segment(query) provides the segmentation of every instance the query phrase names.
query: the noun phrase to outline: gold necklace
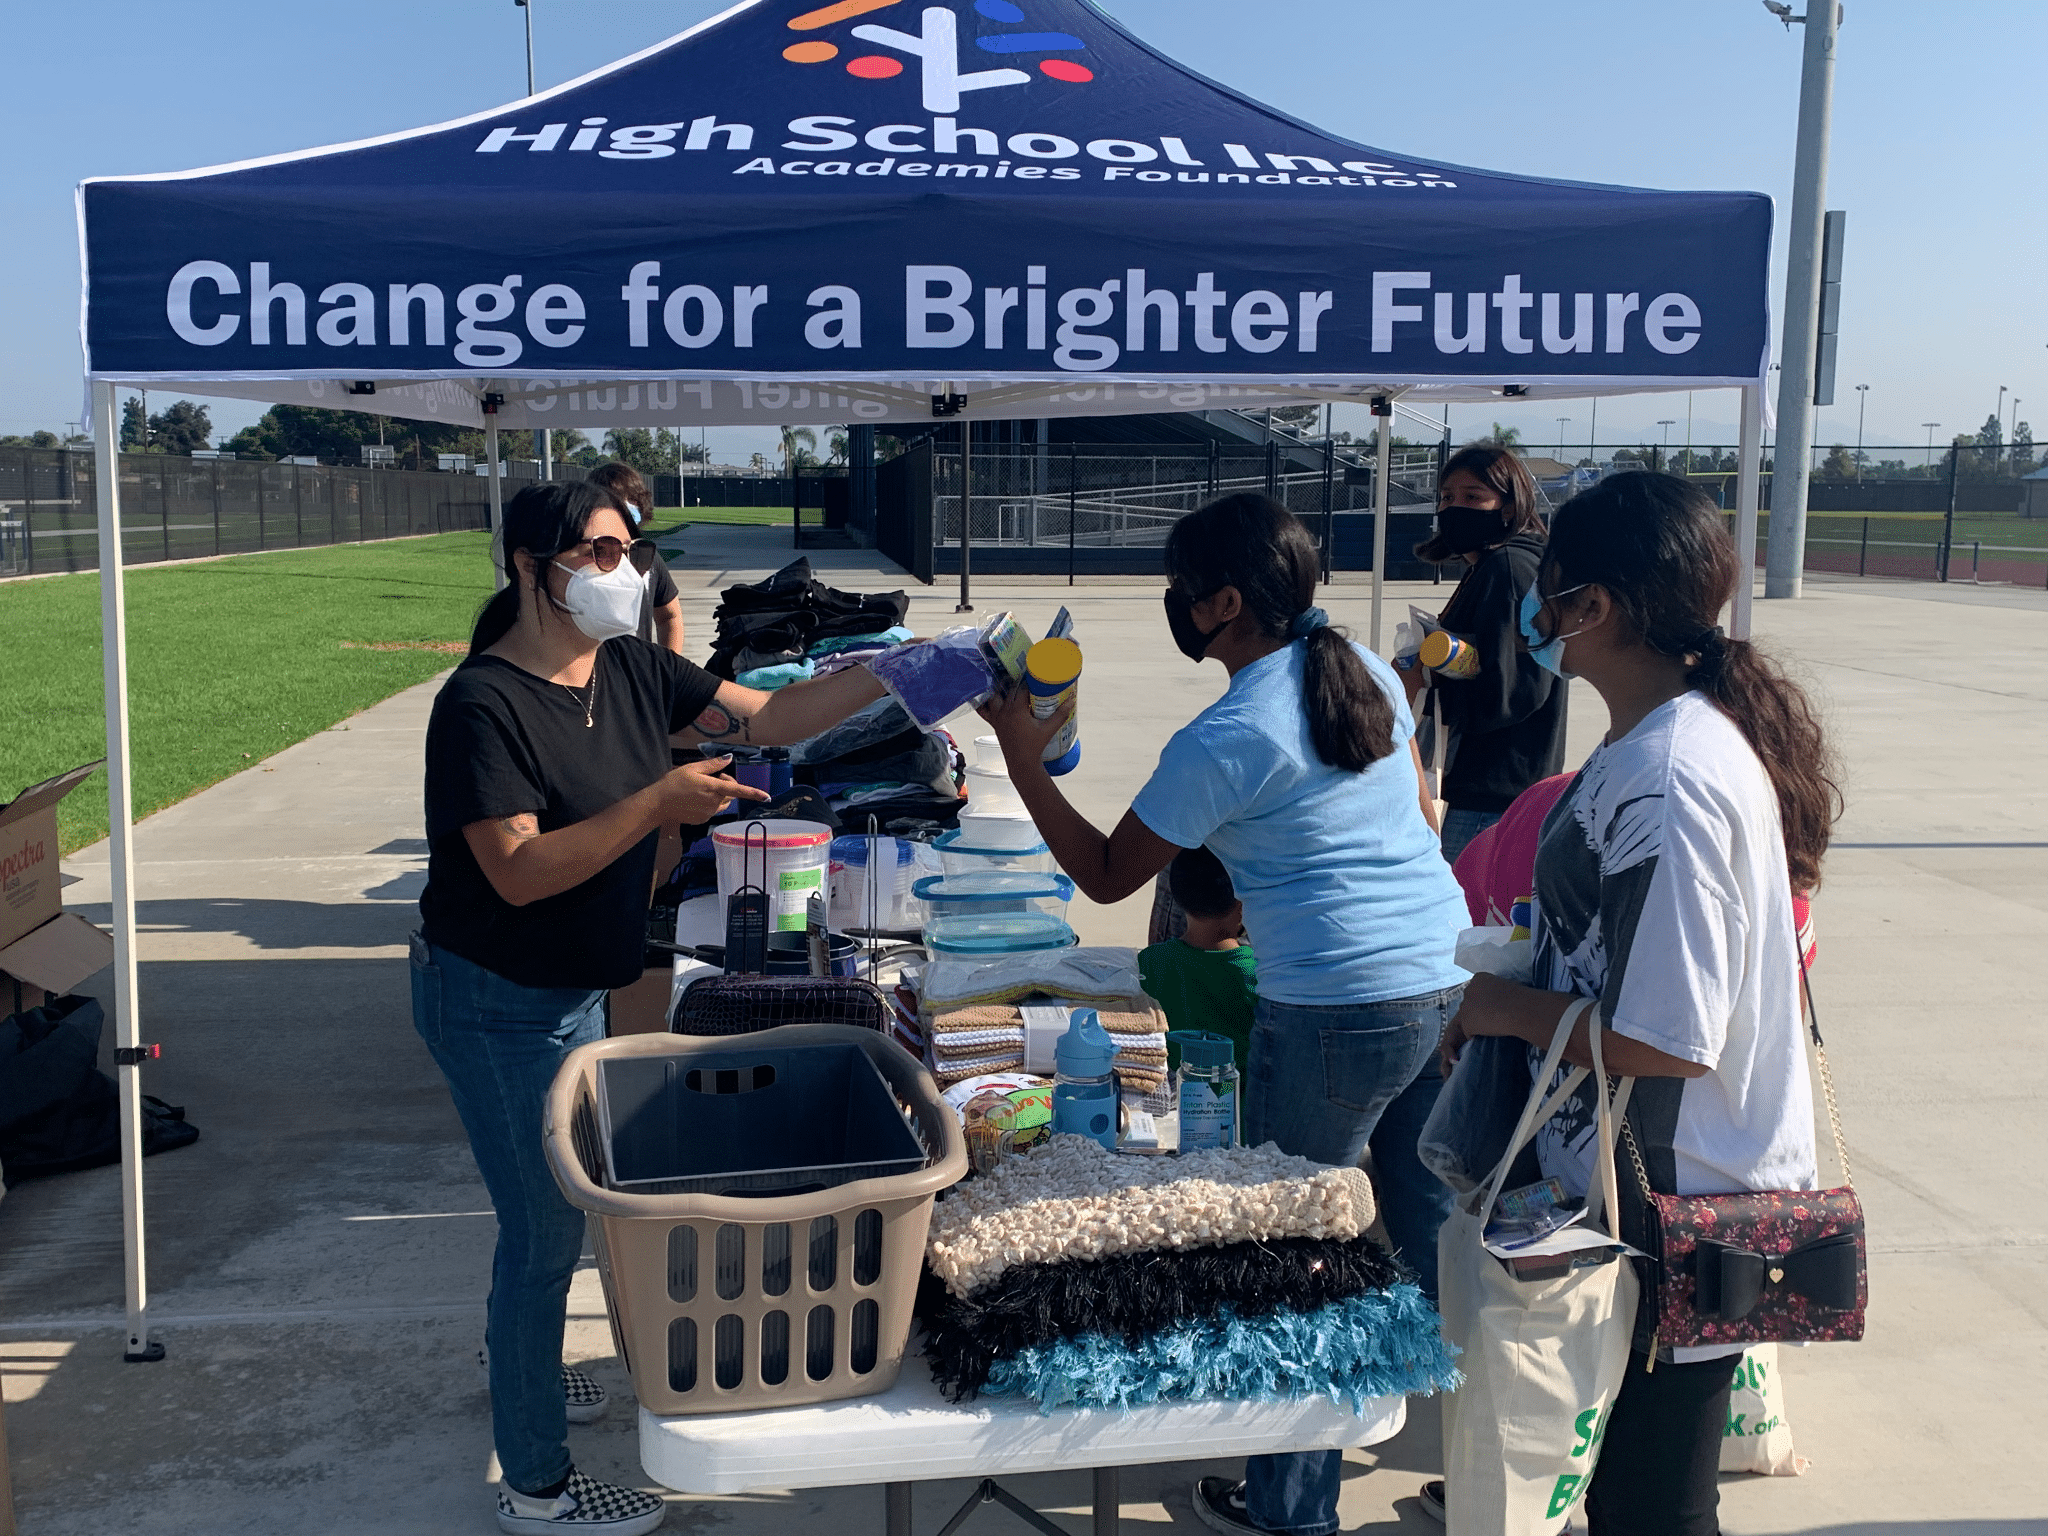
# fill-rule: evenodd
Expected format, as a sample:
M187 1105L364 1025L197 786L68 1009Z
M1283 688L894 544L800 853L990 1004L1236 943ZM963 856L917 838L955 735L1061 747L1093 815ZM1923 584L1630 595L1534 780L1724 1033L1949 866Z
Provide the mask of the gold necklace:
M598 678L598 669L594 662L586 696L579 696L573 687L565 683L560 684L583 709L586 717L586 728L594 728L594 701Z

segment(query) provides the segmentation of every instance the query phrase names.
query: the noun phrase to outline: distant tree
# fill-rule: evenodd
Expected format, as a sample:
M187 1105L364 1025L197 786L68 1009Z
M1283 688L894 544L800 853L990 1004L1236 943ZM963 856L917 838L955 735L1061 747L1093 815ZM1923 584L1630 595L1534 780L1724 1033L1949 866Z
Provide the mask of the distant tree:
M818 465L816 454L817 438L815 431L808 427L783 427L781 431L781 446L786 473L800 474Z
M757 451L750 455L750 467L757 473L766 472L769 467L765 456Z
M903 439L892 434L877 433L875 441L876 445L875 451L878 462L886 462L899 457L906 451L906 445Z
M828 462L834 464L845 464L848 457L848 433L843 429L836 428L829 431L827 439Z
M1496 421L1491 424L1491 429L1480 441L1484 443L1521 452L1522 448L1522 434L1520 429L1504 425Z
M605 434L604 449L611 458L630 465L644 475L676 473L679 467L681 443L679 434L665 429L623 428L610 430Z
M186 455L211 446L212 430L208 409L189 400L178 400L161 413L148 418L152 445L166 454Z
M1987 417L1985 424L1976 435L1976 442L1979 446L1996 450L2002 447L2003 439L2002 423L1998 415L1994 413Z
M1323 416L1323 405L1313 403L1273 407L1271 414L1274 425L1304 437L1320 435Z
M0 447L11 448L25 448L54 449L67 447L86 441L76 437L62 437L47 430L38 430L31 434L0 436Z
M678 434L678 463L706 463L710 460L707 446L701 442L693 443L681 440Z
M280 404L271 407L258 421L234 435L223 447L246 456L271 458L314 457L325 463L359 463L361 445L380 441L393 448L397 463L406 468L432 468L437 454L462 452L481 457L484 433L452 424L414 421L319 407ZM507 434L507 438L530 438L530 434Z
M1820 467L1820 477L1832 479L1850 479L1855 477L1857 469L1855 458L1845 445L1838 443L1831 446Z
M146 421L142 402L138 397L130 396L124 400L119 431L120 447L128 451L142 451L147 445Z
M2018 475L2024 475L2031 472L2035 466L2034 443L2029 423L2022 421L2015 424L2012 440L2013 471Z

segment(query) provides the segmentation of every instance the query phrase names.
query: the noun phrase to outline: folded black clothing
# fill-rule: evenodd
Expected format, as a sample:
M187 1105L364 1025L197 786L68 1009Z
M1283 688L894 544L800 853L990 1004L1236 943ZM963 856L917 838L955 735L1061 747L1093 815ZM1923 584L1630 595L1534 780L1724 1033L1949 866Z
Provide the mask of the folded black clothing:
M1412 1279L1408 1269L1370 1237L1341 1240L1301 1237L1013 1266L965 1298L954 1297L928 1269L922 1278L916 1310L925 1331L925 1349L935 1381L952 1402L972 1397L985 1385L994 1366L1022 1350L1085 1334L1106 1334L1134 1345L1147 1333L1211 1316L1226 1305L1241 1318L1263 1317L1282 1310L1306 1312Z

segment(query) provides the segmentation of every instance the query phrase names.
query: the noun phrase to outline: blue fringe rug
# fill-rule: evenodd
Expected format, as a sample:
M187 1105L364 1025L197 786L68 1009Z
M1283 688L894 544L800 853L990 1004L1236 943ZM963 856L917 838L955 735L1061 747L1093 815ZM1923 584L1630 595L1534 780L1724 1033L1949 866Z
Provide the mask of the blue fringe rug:
M982 1392L1035 1399L1043 1413L1070 1406L1128 1408L1162 1402L1214 1399L1295 1400L1321 1396L1361 1411L1367 1399L1392 1395L1425 1395L1454 1388L1461 1380L1435 1310L1414 1285L1404 1283L1305 1312L1281 1311L1246 1320L1225 1307L1214 1316L1161 1329L1132 1344L1098 1332L1029 1347L994 1365Z

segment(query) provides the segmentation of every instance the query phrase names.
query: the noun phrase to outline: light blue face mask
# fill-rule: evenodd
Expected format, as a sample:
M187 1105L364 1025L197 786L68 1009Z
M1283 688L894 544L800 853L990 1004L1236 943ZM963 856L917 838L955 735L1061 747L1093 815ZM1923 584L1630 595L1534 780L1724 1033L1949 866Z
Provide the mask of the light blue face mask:
M1567 676L1561 664L1564 641L1583 631L1574 631L1569 634L1552 636L1547 640L1535 631L1534 622L1544 606L1544 602L1533 582L1521 601L1518 619L1519 633L1528 653L1539 665L1560 677ZM1582 589L1589 584L1581 584L1551 595L1550 602Z
M639 526L641 519L640 509L632 503L625 503L625 508L631 522L635 527Z

